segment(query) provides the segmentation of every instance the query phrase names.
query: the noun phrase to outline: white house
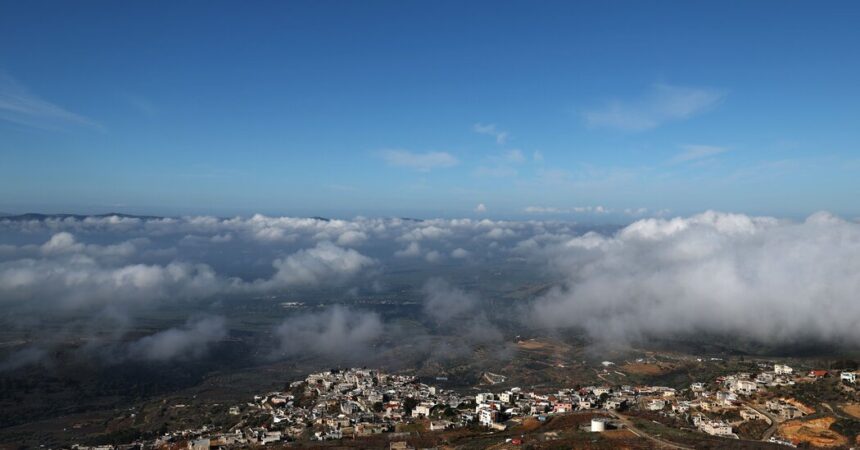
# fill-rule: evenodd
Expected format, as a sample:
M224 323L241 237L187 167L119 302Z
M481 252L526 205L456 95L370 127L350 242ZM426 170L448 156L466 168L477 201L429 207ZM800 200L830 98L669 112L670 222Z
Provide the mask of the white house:
M479 404L487 402L489 400L493 400L495 396L491 393L477 393L475 397L475 401Z
M282 433L279 431L267 431L260 437L259 442L264 445L271 442L279 442L282 438ZM338 437L334 439L339 439L342 437L339 431L332 433L337 433Z
M739 393L745 395L749 395L753 394L757 392L758 388L755 382L748 380L738 380L733 384L732 388L732 392Z
M618 409L622 407L626 401L625 399L617 398L615 399L609 399L605 402L604 407L604 408L612 410L614 410Z
M653 399L649 400L646 406L648 410L654 411L658 411L662 410L665 406L665 401L661 399Z
M431 421L430 426L430 430L433 431L444 430L453 426L453 423L449 421L441 420L443 421Z
M779 375L789 375L793 374L793 368L787 365L781 364L775 364L774 367L774 373L778 374Z
M769 384L773 382L774 380L774 375L768 372L762 372L757 375L755 379L756 382L762 384Z
M852 383L856 383L857 377L857 372L842 372L840 376L840 379L847 382Z
M190 450L210 450L210 439L206 438L201 439L196 439L190 442Z
M601 395L605 393L607 394L610 392L611 388L607 387L596 387L591 391L594 395L599 397Z
M743 408L740 412L741 418L748 421L751 420L757 420L762 419L763 421L766 417L757 411L750 408Z
M683 401L672 405L672 411L675 412L680 413L684 413L688 412L690 407L690 403L688 402Z
M704 432L711 435L719 436L723 436L732 435L732 427L724 422L718 421L705 420L700 423L700 429Z
M421 403L415 407L412 411L412 417L429 417L431 409L432 409L433 405L429 403Z
M483 425L488 427L493 425L496 421L498 417L498 411L489 408L485 408L480 410L479 415L479 422Z

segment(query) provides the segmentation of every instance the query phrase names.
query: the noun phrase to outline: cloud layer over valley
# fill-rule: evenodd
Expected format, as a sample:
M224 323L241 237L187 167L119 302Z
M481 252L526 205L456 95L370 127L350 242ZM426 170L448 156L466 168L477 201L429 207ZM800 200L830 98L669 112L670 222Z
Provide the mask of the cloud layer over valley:
M499 316L521 329L579 329L599 341L635 341L654 337L671 338L704 333L739 337L765 343L790 343L803 338L848 345L860 338L856 320L860 315L860 224L820 212L802 221L711 212L689 217L639 220L623 228L585 228L569 222L541 221L516 222L463 219L412 220L363 218L335 220L261 216L224 219L211 217L145 218L119 216L22 220L0 219L0 302L8 314L3 325L24 332L52 319L88 329L86 317L111 317L123 358L156 361L198 357L229 336L238 319L223 311L225 301L255 302L262 298L325 297L333 300L315 309L307 305L273 318L269 331L275 338L266 353L288 357L315 355L340 361L385 350L379 346L398 339L429 351L433 332L459 336L458 347L504 344L506 335ZM187 322L131 338L129 334L138 320L136 311L164 309L179 304L189 304ZM12 369L42 360L59 338L40 334L6 354L3 368ZM398 291L400 303L419 302L415 319L436 331L406 329L393 312L397 306L362 306L366 292L381 298ZM501 315L493 294L525 283L550 286L543 293L506 306ZM509 275L502 279L492 278L501 266ZM405 273L414 289L404 291ZM452 355L464 349L451 347Z

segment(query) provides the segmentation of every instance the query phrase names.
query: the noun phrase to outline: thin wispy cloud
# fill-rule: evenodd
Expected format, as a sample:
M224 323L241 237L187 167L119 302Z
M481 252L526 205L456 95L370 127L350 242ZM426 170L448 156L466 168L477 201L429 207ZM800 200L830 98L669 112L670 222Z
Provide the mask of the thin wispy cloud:
M725 90L710 88L683 87L664 84L655 84L641 98L630 100L613 100L598 108L585 112L583 116L587 125L594 128L609 128L627 131L643 131L652 129L669 122L688 119L711 109L723 101L727 94Z
M71 112L58 105L38 97L8 74L0 70L0 120L35 128L50 130L57 130L69 127L81 127L93 129L99 131L105 131L104 125L82 115Z
M716 146L704 145L684 145L682 147L683 151L674 156L671 160L672 163L679 163L697 161L715 156L727 152L728 148Z
M383 150L378 155L391 166L401 167L405 167L420 171L426 172L434 169L452 167L459 164L459 160L448 152L429 152L419 153L406 150Z
M473 125L473 131L479 134L488 135L494 137L497 143L498 144L502 145L506 143L510 134L507 131L499 130L495 124L487 124L477 123Z

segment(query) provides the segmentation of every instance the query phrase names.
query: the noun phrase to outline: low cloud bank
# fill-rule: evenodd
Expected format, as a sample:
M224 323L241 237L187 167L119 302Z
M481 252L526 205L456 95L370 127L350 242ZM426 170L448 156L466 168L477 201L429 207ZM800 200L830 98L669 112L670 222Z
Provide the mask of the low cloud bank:
M409 220L358 218L351 220L255 216L224 219L211 217L147 218L113 216L77 218L73 217L26 220L0 219L0 303L20 302L43 303L47 310L114 304L204 298L220 295L256 295L297 287L311 288L320 284L341 285L373 274L378 265L399 257L396 264L435 265L457 261L464 264L474 263L473 258L507 258L509 249L521 238L549 234L573 237L575 226L562 222L520 222L462 219Z
M808 339L839 344L856 344L860 338L860 225L823 212L801 222L708 211L691 217L639 220L621 229L586 230L571 223L552 221L517 222L462 219L413 220L357 218L351 221L257 216L228 219L193 217L175 219L110 217L11 221L0 218L0 303L8 313L5 323L20 330L35 329L46 316L92 317L98 313L118 320L116 340L134 323L130 312L136 304L154 307L185 299L219 299L224 296L252 298L299 289L306 293L315 288L381 292L385 286L399 286L394 272L419 274L409 282L424 283L415 300L423 301L419 321L445 335L456 336L447 349L430 349L437 336L405 329L376 313L340 306L287 318L276 330L276 348L282 356L317 355L338 361L357 360L388 340L410 342L422 351L464 355L474 346L503 344L502 319L509 326L519 316L522 328L582 328L596 340L627 341L709 334L782 344ZM514 303L504 318L487 308L486 292L467 291L444 280L463 267L479 275L485 264L557 281L553 289L531 302ZM220 318L207 318L157 333L127 347L129 357L161 361L200 354L224 336L228 325ZM42 335L33 345L10 353L0 370L20 367L43 359L54 338Z
M185 325L181 327L168 329L143 338L130 344L128 352L131 357L147 360L164 362L180 358L198 358L207 352L210 345L227 337L226 320L222 317L207 317L195 320L191 320Z
M275 272L270 278L247 281L217 274L211 266L205 263L191 263L177 260L162 264L135 263L124 259L107 261L90 255L93 251L117 246L100 246L77 244L70 233L62 232L53 235L40 249L51 249L38 257L27 257L0 262L0 304L20 301L39 302L49 309L74 310L83 307L106 305L115 306L154 301L196 299L224 295L245 295L262 293L295 287L314 287L324 282L333 285L341 284L376 264L375 260L352 249L345 249L329 242L320 242L313 247L301 250L272 262ZM25 253L28 249L22 246L17 253ZM128 260L136 256L129 253ZM9 253L16 253L13 246Z
M474 313L479 304L479 300L476 295L451 286L448 282L440 278L432 278L425 283L421 291L424 296L423 311L429 316L438 321L445 322L455 319L462 319Z
M230 283L225 280L219 279L209 265L174 262L163 265L131 264L116 266L106 265L86 255L73 254L58 258L42 259L24 259L0 263L0 303L16 301L36 301L44 303L46 307L73 308L95 304L112 303L127 303L152 300L195 298L213 295L225 289Z
M371 347L382 335L384 330L381 318L375 313L351 309L343 306L334 306L322 312L301 314L287 319L274 331L280 342L279 352L287 356L325 356L337 362L358 361L369 352Z
M271 280L261 282L261 287L266 288L297 286L317 285L323 282L336 283L341 283L375 264L374 260L352 249L345 249L328 242L322 242L312 248L299 251L282 259L274 260L273 265L277 271Z
M582 327L597 339L623 340L711 333L751 339L767 343L791 343L805 338L840 343L856 343L860 335L860 301L860 224L843 220L827 213L818 213L799 223L744 215L709 212L687 218L641 220L610 236L590 233L567 240L560 245L540 247L556 271L564 277L564 283L537 301L531 316L541 325L553 327Z

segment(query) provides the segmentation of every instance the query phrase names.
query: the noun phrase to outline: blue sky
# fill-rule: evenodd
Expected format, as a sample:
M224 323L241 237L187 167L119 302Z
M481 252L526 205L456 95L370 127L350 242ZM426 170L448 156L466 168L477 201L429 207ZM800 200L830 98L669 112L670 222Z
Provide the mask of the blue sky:
M232 214L468 216L622 221L646 215L691 213L707 209L797 217L822 209L851 217L860 216L860 57L860 5L855 2L429 2L0 2L0 211Z

